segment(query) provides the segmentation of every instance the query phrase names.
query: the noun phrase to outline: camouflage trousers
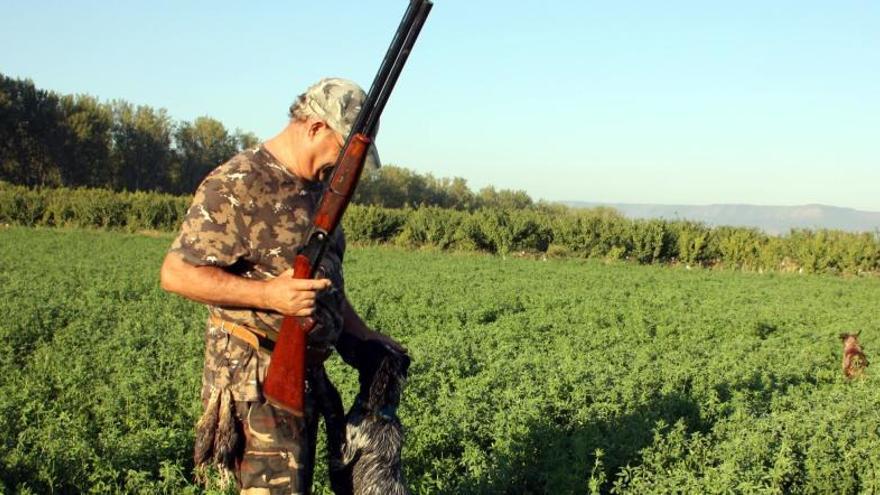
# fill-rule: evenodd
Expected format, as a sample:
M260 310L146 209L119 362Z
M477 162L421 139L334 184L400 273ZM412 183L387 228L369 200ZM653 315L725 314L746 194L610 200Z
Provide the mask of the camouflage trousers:
M317 418L307 403L305 417L298 417L263 402L235 402L236 417L244 437L243 448L237 461L235 473L242 495L306 494L310 492L314 466Z
M222 473L233 473L242 494L309 493L312 482L318 421L320 416L337 426L345 417L327 412L341 410L341 402L322 365L326 353L315 353L309 357L311 364L306 371L305 417L298 417L265 403L260 384L268 369L270 357L237 338L213 327L209 322L206 334L206 353L202 392L203 413L196 427L194 462L197 467L211 465L220 468ZM337 452L342 439L333 437Z

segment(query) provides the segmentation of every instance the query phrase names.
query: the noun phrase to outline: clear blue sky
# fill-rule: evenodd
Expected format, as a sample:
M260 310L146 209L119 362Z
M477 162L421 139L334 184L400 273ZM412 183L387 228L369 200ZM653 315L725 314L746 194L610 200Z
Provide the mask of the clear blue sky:
M442 176L463 176L474 189L486 185L527 190L533 197L551 200L693 204L716 203L788 204L821 203L880 211L880 3L875 0L697 2L508 2L465 0L438 0L384 116L378 142L383 161ZM33 79L39 87L166 108L175 119L190 120L205 114L268 139L284 125L286 108L296 94L323 75L340 75L368 86L405 7L405 1L221 2L144 2L5 0L0 22L0 73Z

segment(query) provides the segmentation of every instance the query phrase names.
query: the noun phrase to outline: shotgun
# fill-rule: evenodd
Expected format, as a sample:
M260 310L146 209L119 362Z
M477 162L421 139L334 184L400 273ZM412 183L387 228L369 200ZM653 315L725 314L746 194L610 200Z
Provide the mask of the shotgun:
M339 224L344 213L353 196L364 165L368 149L376 132L379 118L426 19L433 5L430 0L411 0L349 134L336 160L328 185L319 202L307 240L294 259L294 278L313 278L326 249L330 236ZM296 317L286 316L283 320L263 385L264 395L271 404L301 417L304 411L307 336L317 322L311 317Z

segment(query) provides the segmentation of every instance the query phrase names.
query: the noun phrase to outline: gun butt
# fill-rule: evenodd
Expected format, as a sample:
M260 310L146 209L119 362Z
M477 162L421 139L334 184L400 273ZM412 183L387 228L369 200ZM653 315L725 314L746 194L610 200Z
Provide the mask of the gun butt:
M263 385L263 392L266 399L274 406L298 416L304 416L306 356L306 342L307 334L314 322L311 318L293 317L286 317L283 321L282 326Z

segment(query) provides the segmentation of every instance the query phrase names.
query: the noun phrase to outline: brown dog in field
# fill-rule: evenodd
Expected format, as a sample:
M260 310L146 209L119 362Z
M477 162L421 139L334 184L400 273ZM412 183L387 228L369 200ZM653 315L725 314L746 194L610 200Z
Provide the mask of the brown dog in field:
M857 376L861 376L869 363L860 344L859 339L860 332L855 334L843 333L839 335L844 345L842 366L844 374L848 378L853 378Z

